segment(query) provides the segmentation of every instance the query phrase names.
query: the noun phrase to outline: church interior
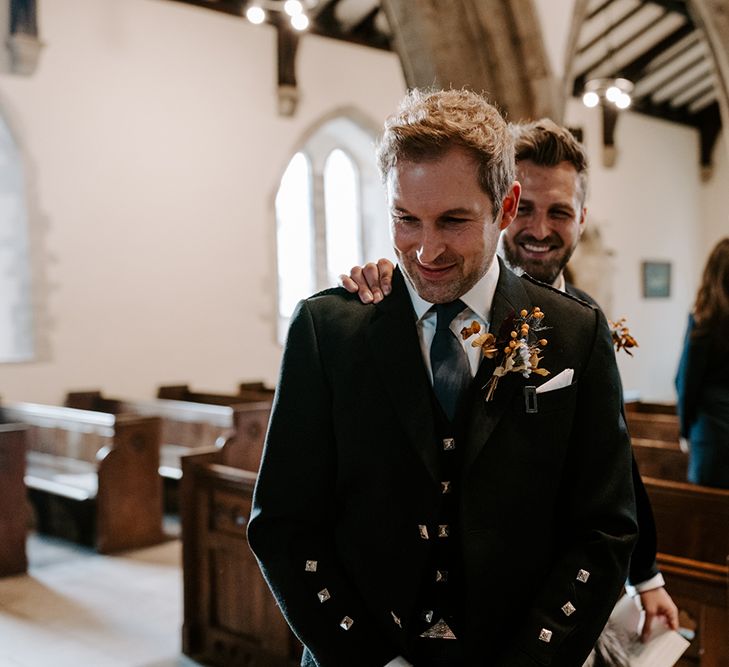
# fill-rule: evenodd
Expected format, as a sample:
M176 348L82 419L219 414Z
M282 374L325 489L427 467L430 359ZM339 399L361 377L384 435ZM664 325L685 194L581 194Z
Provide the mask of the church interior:
M590 161L586 232L569 265L574 284L595 297L610 320L625 318L639 347L617 355L631 436L659 526L659 562L691 643L678 666L729 666L729 491L685 484L686 454L679 449L674 378L704 265L715 244L729 234L729 45L729 0L301 0L296 8L280 0L0 0L0 257L0 666L193 667L197 665L291 666L299 664L300 648L280 614L246 545L245 528L289 319L298 300L335 284L353 266L393 255L388 230L388 212L373 150L383 123L410 87L466 88L485 92L512 123L549 117L569 127L585 147ZM604 98L606 88L618 85L621 105Z

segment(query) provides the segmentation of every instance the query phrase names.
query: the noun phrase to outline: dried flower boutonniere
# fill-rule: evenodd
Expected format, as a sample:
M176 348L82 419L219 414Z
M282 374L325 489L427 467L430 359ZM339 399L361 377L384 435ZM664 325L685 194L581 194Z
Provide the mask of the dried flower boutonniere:
M548 328L541 324L545 314L538 307L534 307L531 312L521 310L518 317L514 313L505 320L500 329L498 339L491 333L480 334L470 343L474 347L480 347L484 356L490 359L497 359L497 365L492 376L484 388L487 390L485 401L491 401L499 379L510 372L517 372L528 378L533 373L543 376L549 375L549 371L543 368L539 368L540 354L548 342L545 338L540 337L540 333ZM464 340L479 333L481 328L478 322L473 321L471 325L462 329L461 334Z
M639 347L638 343L634 337L630 334L629 328L625 324L626 320L625 316L616 322L608 320L613 344L615 348L616 353L623 349L629 356L633 356L629 348Z

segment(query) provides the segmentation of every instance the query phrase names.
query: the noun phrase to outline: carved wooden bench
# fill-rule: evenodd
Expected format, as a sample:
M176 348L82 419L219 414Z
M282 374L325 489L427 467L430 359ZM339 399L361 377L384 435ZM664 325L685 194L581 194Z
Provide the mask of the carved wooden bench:
M14 423L0 423L0 577L24 573L27 569L26 542L27 530L30 520L24 476L26 467L27 429L25 425Z
M227 465L226 447L183 457L182 502L183 568L184 602L183 653L206 664L221 665L246 665L250 667L294 667L299 665L302 647L289 628L260 572L257 562L247 543L246 532L256 474Z
M5 421L21 422L28 425L28 447L25 483L36 512L36 523L39 531L58 535L91 546L104 553L143 547L165 540L162 529L162 486L158 475L160 423L157 418L126 415L104 414L62 407L27 403L6 403L0 406L0 416Z
M273 390L266 388L258 388L250 389L248 384L243 384L237 394L228 394L192 391L187 385L168 386L160 387L157 398L214 405L230 406L234 412L235 441L228 449L228 464L245 470L258 471L273 398Z
M185 400L159 399L140 401L104 397L99 391L69 392L64 403L70 407L117 414L156 416L161 420L160 474L163 479L165 494L165 507L167 511L177 511L179 507L179 481L182 475L181 457L196 450L222 446L227 443L228 457L240 467L257 470L262 452L263 441L270 413L270 403L244 403L239 400L237 404L221 404L209 402L193 402Z
M729 490L717 489L680 482L645 477L644 482L652 504L656 522L658 541L658 562L665 579L667 589L681 611L683 617L691 619L696 630L696 637L678 665L698 665L702 667L722 667L729 664L729 572L727 565L729 554Z

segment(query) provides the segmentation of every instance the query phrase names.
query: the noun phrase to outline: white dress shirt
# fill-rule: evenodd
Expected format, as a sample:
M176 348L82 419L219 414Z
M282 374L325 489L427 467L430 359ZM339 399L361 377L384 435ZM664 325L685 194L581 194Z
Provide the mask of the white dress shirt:
M476 373L482 357L481 348L471 346L471 342L475 337L470 338L464 341L460 334L461 329L470 325L475 319L481 326L481 334L488 330L490 312L500 273L499 263L495 256L488 270L480 280L465 294L459 297L467 307L452 320L450 328L466 352L468 358L472 377ZM405 281L417 318L416 325L420 342L422 355L432 384L432 372L430 360L430 347L435 334L437 317L435 312L430 310L434 304L428 302L421 298L405 275Z

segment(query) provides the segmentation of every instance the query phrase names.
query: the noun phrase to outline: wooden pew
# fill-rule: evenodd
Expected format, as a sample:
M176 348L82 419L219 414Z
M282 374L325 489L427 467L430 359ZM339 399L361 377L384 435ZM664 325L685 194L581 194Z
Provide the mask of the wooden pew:
M227 459L229 465L251 471L258 471L272 404L272 390L268 389L239 390L239 394L226 394L191 391L187 385L159 387L158 398L188 402L230 406L234 412L235 443L228 448Z
M238 391L239 395L245 395L249 392L255 392L264 397L268 397L272 400L275 393L275 388L271 387L260 381L256 381L254 382L241 382L238 386Z
M658 403L638 401L626 401L625 406L625 412L651 414L658 414L677 415L676 403Z
M729 571L727 567L729 556L729 490L717 489L680 482L643 477L653 507L658 537L658 561L667 583L667 589L680 609L695 622L697 635L691 647L678 664L682 666L723 667L729 664Z
M8 403L0 405L0 419L28 424L28 447L25 483L36 512L36 523L39 531L58 535L94 547L102 554L152 545L165 540L162 529L162 489L158 473L160 421L156 418L105 414L68 408L28 403Z
M246 531L251 509L255 473L226 465L227 447L183 457L182 501L183 571L184 599L183 652L198 661L215 665L248 665L252 667L293 667L299 665L302 647L290 630L264 580L247 542Z
M27 570L26 539L28 526L30 522L24 478L26 463L27 429L25 425L14 423L0 423L0 577L22 574Z
M233 394L194 391L190 389L189 385L174 385L162 386L158 388L157 397L163 399L216 404L230 405L245 402L272 402L275 390L260 382L239 383L238 392Z
M665 554L658 552L657 560L666 582L666 589L680 610L682 625L692 625L695 629L695 636L686 652L678 662L676 667L726 667L729 663L729 572L727 566L721 566Z
M629 430L632 437L678 442L679 436L679 428L676 405L672 403L654 403L638 401L625 402L625 415Z
M631 437L638 438L644 438L678 443L680 435L679 421L677 415L673 414L653 413L633 412L626 410L625 415L628 428Z
M685 482L687 478L688 464L688 454L680 450L678 442L673 442L633 437L632 442L632 448L641 476Z
M182 475L181 457L197 449L206 449L227 443L227 458L233 464L244 469L257 470L260 461L265 433L270 413L270 402L243 402L220 404L221 400L209 402L222 395L207 394L208 402L193 402L185 400L159 399L136 401L104 397L99 390L67 393L65 404L70 407L119 414L130 414L155 416L161 419L160 473L164 484L164 504L167 511L174 512L179 510L179 481ZM188 391L186 395L191 398L198 395Z
M687 480L688 462L688 455L681 451L679 443L679 424L675 405L669 404L633 402L625 404L625 416L632 443L634 456L642 476L682 481Z
M99 390L69 392L66 396L64 404L68 407L118 415L122 414L152 416L160 418L161 424L160 474L164 479L179 480L182 475L180 457L198 448L207 449L216 445L221 446L223 442L234 434L234 411L232 407L160 399L146 400L130 400L106 397Z
M658 550L662 553L725 566L729 555L729 490L706 487L683 482L644 477L643 481L651 501L655 518L658 538Z

